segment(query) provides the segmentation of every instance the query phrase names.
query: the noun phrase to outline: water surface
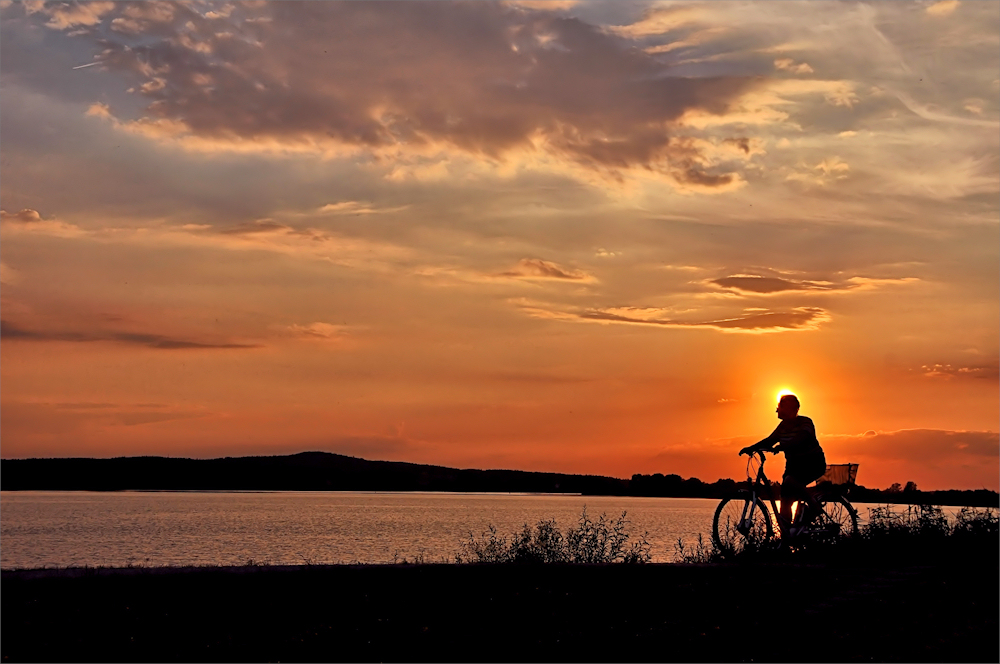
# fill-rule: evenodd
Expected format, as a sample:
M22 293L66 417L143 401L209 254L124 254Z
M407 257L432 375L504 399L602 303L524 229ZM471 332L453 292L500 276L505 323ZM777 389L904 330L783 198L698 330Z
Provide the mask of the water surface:
M381 563L421 557L428 562L452 561L461 541L473 533L479 536L491 523L504 535L544 519L555 519L561 531L576 523L584 507L595 520L602 512L613 518L626 511L631 534L648 533L654 562L673 562L678 538L692 545L700 532L708 537L717 500L532 494L488 494L333 492L53 492L0 492L0 568L145 564L155 566L244 564L250 560L274 564Z

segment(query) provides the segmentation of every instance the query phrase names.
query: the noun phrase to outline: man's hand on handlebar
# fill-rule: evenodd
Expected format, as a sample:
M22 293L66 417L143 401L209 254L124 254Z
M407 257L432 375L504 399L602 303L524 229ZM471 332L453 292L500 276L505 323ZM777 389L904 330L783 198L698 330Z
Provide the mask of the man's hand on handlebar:
M772 448L760 448L755 445L746 447L740 450L739 456L745 455L743 454L751 455L758 452L769 452L773 454L777 454L776 450Z

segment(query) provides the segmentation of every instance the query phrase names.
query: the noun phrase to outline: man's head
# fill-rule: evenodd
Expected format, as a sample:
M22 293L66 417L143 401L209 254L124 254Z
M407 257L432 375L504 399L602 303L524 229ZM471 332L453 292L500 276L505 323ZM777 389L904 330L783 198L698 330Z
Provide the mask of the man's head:
M800 405L796 396L792 394L783 394L780 399L776 411L779 418L783 420L791 419L797 416Z

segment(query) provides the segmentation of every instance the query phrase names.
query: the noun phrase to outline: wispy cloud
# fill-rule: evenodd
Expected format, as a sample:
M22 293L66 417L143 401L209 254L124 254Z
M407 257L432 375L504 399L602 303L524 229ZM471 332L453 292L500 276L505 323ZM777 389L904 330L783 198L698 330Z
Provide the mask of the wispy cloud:
M920 372L926 377L949 380L960 379L973 379L986 380L995 384L1000 378L1000 362L994 361L990 363L967 366L957 366L945 363L938 363L930 365L925 365L920 368Z
M832 318L827 311L817 307L797 307L785 310L773 310L751 309L730 317L709 319L693 317L689 312L684 316L671 316L672 309L620 307L604 309L554 306L550 304L521 299L510 301L532 317L568 321L647 326L663 328L708 329L722 332L756 334L815 330Z
M798 74L810 74L814 71L808 63L796 63L792 58L779 58L774 61L775 68L779 70L789 71Z
M85 228L75 224L56 220L42 220L35 210L24 210L16 215L4 215L1 229L4 234L17 235L42 235L98 242L143 245L171 245L246 251L257 250L304 257L350 267L369 267L380 269L386 261L398 261L410 257L413 252L406 247L333 233L315 227L294 225L269 218L246 221L218 229L209 224L181 224L134 228L105 225L93 228Z
M79 434L96 429L106 431L110 428L140 426L180 420L203 418L209 414L205 409L152 403L64 402L11 401L4 400L3 405L4 431L20 437L27 435L36 441L54 438L59 442L55 445L56 449L46 453L61 456L72 455L72 448L65 447L66 443L62 442L67 434Z
M757 333L816 330L823 323L828 322L831 318L824 309L813 307L799 307L790 310L782 311L754 311L729 318L713 320L689 320L636 318L613 312L597 310L586 311L579 314L580 319L593 321L670 327L705 328L728 332Z
M363 215L398 212L406 209L410 206L402 206L386 208L379 207L367 202L355 201L341 201L334 203L329 203L322 206L317 210L318 213L323 214Z
M957 9L960 3L959 0L941 0L928 6L925 10L927 14L934 16L945 16L949 15Z
M20 280L20 276L18 272L3 262L0 262L0 283L14 285Z
M306 340L339 343L345 341L350 335L351 328L346 325L341 325L322 322L315 322L305 325L294 324L284 328L294 337Z
M841 454L888 459L917 460L927 463L933 459L935 463L957 464L970 457L994 459L1000 455L1000 434L992 431L954 431L934 429L904 429L892 431L868 431L863 434L851 435L838 434L823 436L828 448L836 449Z
M834 281L799 280L751 274L738 274L709 280L703 283L720 287L730 291L759 295L766 295L790 292L839 293L860 290L868 290L882 286L918 282L918 278L913 277L895 278L873 278L857 276Z
M259 344L254 344L172 337L160 334L127 331L101 330L78 331L74 330L38 330L28 329L4 320L0 320L0 336L8 342L18 341L41 342L62 342L83 343L106 342L141 346L161 350L233 349L251 349L263 347Z
M498 273L495 277L504 278L534 280L547 280L592 283L596 281L594 277L582 271L563 267L553 262L535 258L526 258L520 260L517 266L509 270Z

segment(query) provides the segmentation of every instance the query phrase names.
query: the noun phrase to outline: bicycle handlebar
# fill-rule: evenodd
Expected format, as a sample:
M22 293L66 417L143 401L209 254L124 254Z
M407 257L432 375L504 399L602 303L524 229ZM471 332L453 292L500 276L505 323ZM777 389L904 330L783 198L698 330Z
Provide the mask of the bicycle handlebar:
M755 455L759 455L762 464L765 460L764 452L766 451L776 455L778 452L771 450L755 450L747 452L740 450L739 456L746 454L749 456Z

